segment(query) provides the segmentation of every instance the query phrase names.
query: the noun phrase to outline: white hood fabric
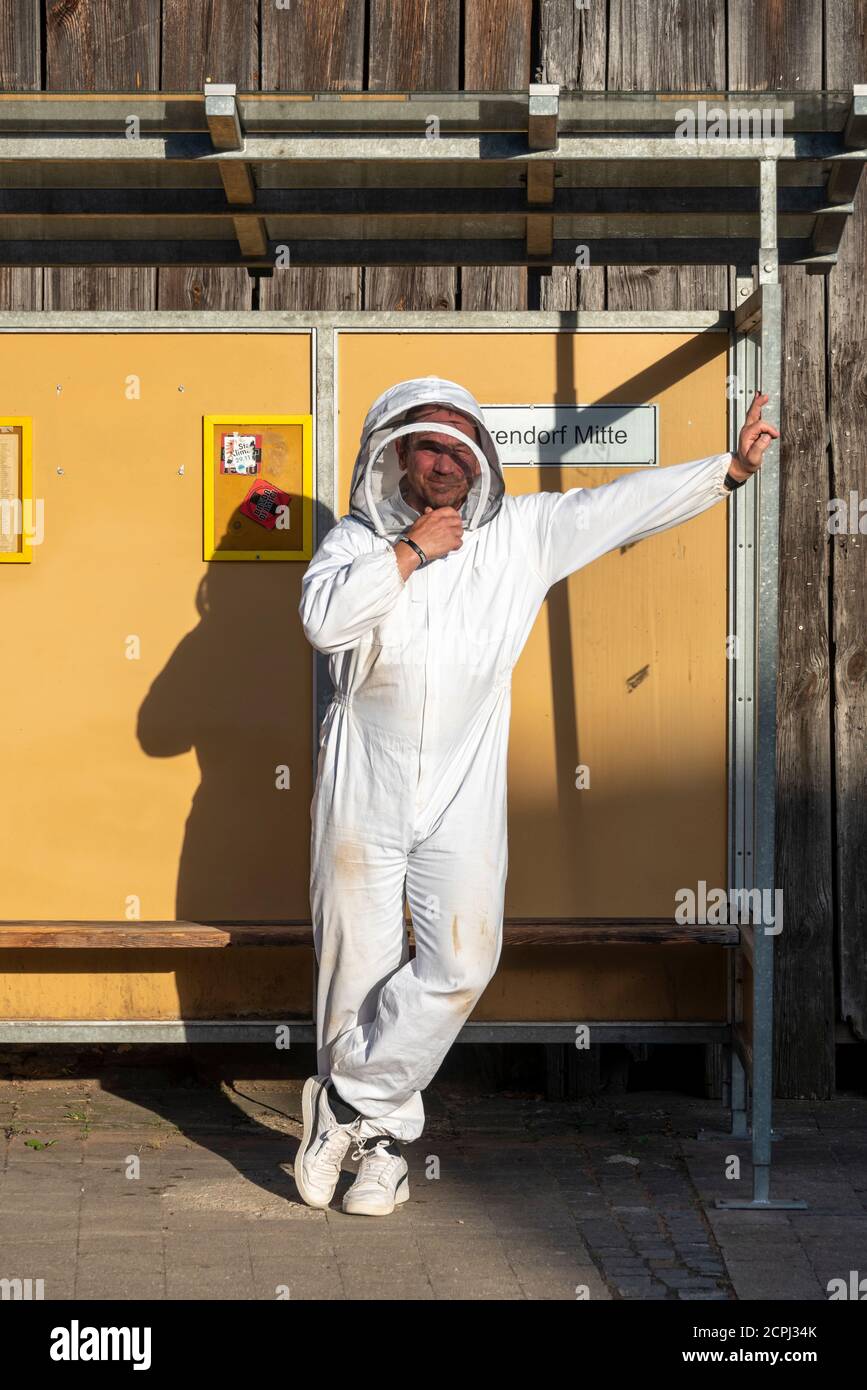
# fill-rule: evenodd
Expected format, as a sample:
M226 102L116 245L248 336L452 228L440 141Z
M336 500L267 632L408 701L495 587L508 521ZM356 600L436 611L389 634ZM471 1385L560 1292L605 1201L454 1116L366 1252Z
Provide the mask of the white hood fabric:
M432 377L400 383L379 397L367 416L352 487L352 511L324 536L302 580L301 617L305 634L316 650L329 654L334 696L321 726L317 778L311 813L311 906L317 964L317 1068L364 1117L360 1137L386 1133L406 1142L419 1138L425 1124L422 1096L498 965L508 856L506 778L512 672L550 587L605 553L686 521L725 498L728 452L672 467L642 469L597 487L506 495L497 454L474 398L454 383ZM445 402L478 422L490 487L484 498L484 466L470 493L460 546L402 577L395 553L396 536L419 518L397 492L399 472L392 436L411 404ZM404 919L404 894L411 909L417 953L410 961Z
M465 434L449 425L436 422L436 432L454 436L471 449L475 457L477 472L461 510L466 530L475 530L489 523L498 514L505 492L501 461L479 405L471 393L457 383L434 375L397 383L381 394L370 407L363 426L360 444L353 471L350 495L350 514L382 536L397 536L418 518L418 513L406 503L399 490L402 475L396 445L399 438L433 430L430 423L407 424L406 415L415 407L423 404L444 406L464 414L477 426L480 438L479 446Z

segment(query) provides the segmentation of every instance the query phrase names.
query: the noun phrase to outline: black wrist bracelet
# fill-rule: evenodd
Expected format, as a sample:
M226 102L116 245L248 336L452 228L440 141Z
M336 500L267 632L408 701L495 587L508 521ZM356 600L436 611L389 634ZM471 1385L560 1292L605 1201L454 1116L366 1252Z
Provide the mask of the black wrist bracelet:
M421 565L427 564L427 557L423 551L413 540L406 536L401 536L395 544L402 542L410 546L420 558Z
M730 471L725 477L723 481L730 492L741 486L748 480L748 478L740 479L736 479Z
M741 486L749 479L750 473L747 478L739 479L735 478L730 469L725 476L724 483L728 491L732 491ZM740 462L739 455L735 452L731 452L730 456L734 462Z

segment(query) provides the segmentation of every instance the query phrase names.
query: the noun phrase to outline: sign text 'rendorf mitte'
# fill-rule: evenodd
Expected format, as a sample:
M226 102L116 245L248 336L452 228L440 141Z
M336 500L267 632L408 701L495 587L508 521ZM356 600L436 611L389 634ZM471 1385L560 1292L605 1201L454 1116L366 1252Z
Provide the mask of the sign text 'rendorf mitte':
M483 411L503 464L528 466L557 465L614 467L635 465L654 466L658 464L658 407L654 405L612 404L608 405L484 404Z

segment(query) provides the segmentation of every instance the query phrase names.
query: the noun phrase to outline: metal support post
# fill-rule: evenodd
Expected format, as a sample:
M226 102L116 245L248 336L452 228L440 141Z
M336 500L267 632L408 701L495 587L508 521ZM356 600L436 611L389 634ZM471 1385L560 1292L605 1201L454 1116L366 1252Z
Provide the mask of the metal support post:
M753 1199L719 1199L715 1206L727 1209L806 1209L805 1201L770 1198L773 1072L773 940L780 927L775 889L776 692L778 655L779 444L775 440L765 452L761 469L751 489L756 512L748 533L754 537L755 557L751 599L755 616L755 657L753 713L742 721L754 728L754 821L745 845L753 844L752 883L748 866L744 865L744 886L759 890L760 911L753 910L743 932L749 933L753 997L752 1036L750 1078L753 1181ZM776 215L776 166L774 160L763 160L760 169L760 243L759 282L761 297L758 386L768 397L767 418L779 421L781 401L781 290L778 273ZM733 1133L739 1132L743 1122L734 1102L742 1082L738 1057L732 1057Z

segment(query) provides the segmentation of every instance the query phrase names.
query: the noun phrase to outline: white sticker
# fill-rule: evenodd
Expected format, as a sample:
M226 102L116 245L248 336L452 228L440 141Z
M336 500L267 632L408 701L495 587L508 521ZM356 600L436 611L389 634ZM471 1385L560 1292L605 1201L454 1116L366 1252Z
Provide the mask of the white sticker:
M258 464L261 453L257 436L234 433L223 435L223 469L224 473L255 474L258 470Z

